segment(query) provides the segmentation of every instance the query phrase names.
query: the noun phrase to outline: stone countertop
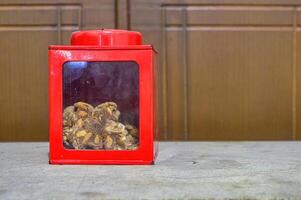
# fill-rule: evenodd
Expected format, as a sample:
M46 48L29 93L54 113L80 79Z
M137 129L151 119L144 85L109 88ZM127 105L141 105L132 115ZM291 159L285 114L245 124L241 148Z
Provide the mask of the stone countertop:
M0 143L0 199L126 199L221 199L228 198L241 199L245 198L268 199L301 199L301 142L160 142L159 147L159 155L154 166L142 166L82 165L48 165L48 143Z

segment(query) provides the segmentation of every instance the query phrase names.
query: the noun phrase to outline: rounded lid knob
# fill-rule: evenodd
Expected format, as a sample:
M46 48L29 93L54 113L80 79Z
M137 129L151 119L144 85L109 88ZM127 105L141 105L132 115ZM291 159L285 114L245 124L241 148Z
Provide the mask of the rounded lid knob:
M100 30L91 30L77 31L72 33L71 40L71 45L76 45L97 46L115 46L134 45L141 45L142 43L142 37L141 33L133 31L122 30L114 29L102 29Z

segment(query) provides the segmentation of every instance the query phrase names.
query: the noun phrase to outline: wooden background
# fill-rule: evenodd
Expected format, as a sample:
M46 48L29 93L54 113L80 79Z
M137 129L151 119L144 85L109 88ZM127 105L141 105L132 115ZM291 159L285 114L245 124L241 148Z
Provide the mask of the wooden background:
M48 139L47 45L52 44L68 44L71 32L80 29L117 28L137 30L143 33L145 43L152 43L160 52L160 127L162 140L301 140L301 134L301 43L301 0L182 0L162 0L158 1L136 0L46 0L29 0L25 3L20 0L0 0L0 110L0 141L35 141Z

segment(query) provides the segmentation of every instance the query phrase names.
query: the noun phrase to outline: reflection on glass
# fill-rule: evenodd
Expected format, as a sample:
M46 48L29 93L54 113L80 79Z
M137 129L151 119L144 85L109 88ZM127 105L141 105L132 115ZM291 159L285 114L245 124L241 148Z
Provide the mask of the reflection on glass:
M139 68L136 62L83 62L73 61L67 62L63 65L63 144L65 148L70 149L117 150L135 150L139 145Z

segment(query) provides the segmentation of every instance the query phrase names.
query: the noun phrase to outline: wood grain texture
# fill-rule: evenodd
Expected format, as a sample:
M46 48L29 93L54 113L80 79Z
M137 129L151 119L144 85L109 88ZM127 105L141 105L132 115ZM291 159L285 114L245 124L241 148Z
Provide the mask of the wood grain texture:
M189 5L186 7L187 11L187 24L192 26L201 25L258 25L291 25L292 21L293 9L292 7L272 6L267 7L257 6L226 6L222 5L216 6L197 6ZM167 17L166 21L167 25L181 25L182 19L181 10L182 12L182 7L178 6L168 6L166 10L167 12Z
M0 141L25 141L48 140L48 45L53 44L69 44L70 36L71 32L80 29L90 29L103 27L110 28L114 28L114 4L110 1L75 1L69 0L57 2L55 1L36 1L32 0L25 3L20 1L0 1L0 65L1 69L0 80L0 107L5 115L0 115Z
M298 41L297 46L298 44L298 50L297 61L296 78L296 138L297 140L301 140L301 90L301 62L300 55L299 55L301 51L300 44L301 46L301 34L299 30L298 35Z
M283 0L239 0L241 1L235 0L164 0L163 3L165 5L212 5L240 5L255 6L259 5L266 6L272 6L276 5L285 6L297 6L301 5L301 4L300 0L291 0L287 1Z
M295 104L299 105L299 101L295 99L295 89L294 76L298 77L296 70L295 55L299 54L295 46L296 36L295 32L298 27L294 24L297 18L297 6L269 5L261 5L228 4L206 5L190 3L184 4L168 2L164 7L166 14L166 21L165 28L167 40L166 46L167 52L166 62L168 71L167 70L168 125L169 140L183 140L185 133L183 124L185 109L188 109L188 140L294 140L294 131L301 118L296 118L298 112L295 108ZM185 85L182 60L187 55L188 89L187 95L188 101L188 106L184 107L183 89ZM183 8L187 11L186 27L183 27ZM181 41L186 39L186 52L180 51L185 47ZM186 37L182 36L183 28L187 30Z
M162 0L151 0L153 1L145 0L131 0L128 7L130 14L130 28L131 30L135 30L141 32L143 36L143 43L153 45L155 49L159 52L158 62L160 65L158 71L158 75L159 75L157 84L158 88L158 106L159 114L158 112L159 130L159 135L161 140L167 139L167 133L166 128L167 124L166 120L167 118L166 107L163 100L166 95L165 90L163 86L164 76L165 73L162 64L164 60L165 56L164 51L162 48L163 41L162 37L163 23L163 14L161 10L161 6Z
M190 66L189 86L190 92L190 139L195 140L272 140L287 140L292 138L291 100L292 96L291 91L291 76L292 72L291 65L291 33L286 31L240 31L238 27L238 30L210 31L189 31L189 45L191 49L198 52L195 54L189 54Z
M114 27L137 30L143 33L145 43L154 44L160 53L159 85L161 89L159 94L160 126L160 135L162 140L282 140L301 139L301 62L300 58L301 0L288 1L280 0L246 0L242 1L232 0L119 0L115 1L105 0L98 1L92 0L53 0L49 1L31 0L25 2L20 0L0 0L0 66L2 70L0 77L0 108L6 114L0 116L0 141L47 140L48 134L47 45L52 44L69 44L70 32L80 29L110 28Z
M295 78L295 93L294 95L296 99L295 100L295 107L294 109L296 113L295 117L295 121L296 125L295 130L296 131L295 136L297 140L301 140L301 55L300 57L301 49L301 30L299 26L296 31L296 38L295 42L296 42L295 46L296 50L296 63L295 74L293 74ZM300 17L301 13L301 9L298 9L297 14L297 22L295 23L299 24L301 23L301 19Z
M168 140L184 140L184 109L183 98L184 94L183 85L183 69L182 65L184 56L183 51L181 40L182 35L181 31L173 32L167 32L166 39L167 47L166 45L167 53L166 57L167 63L167 116Z

